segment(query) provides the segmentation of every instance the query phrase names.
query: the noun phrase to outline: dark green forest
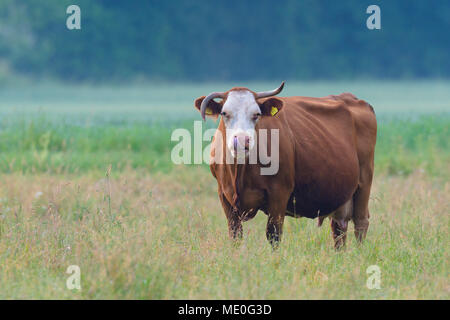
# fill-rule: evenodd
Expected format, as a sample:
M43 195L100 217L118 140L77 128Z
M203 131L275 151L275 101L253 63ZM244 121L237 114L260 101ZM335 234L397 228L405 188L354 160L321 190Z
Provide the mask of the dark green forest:
M47 78L68 81L128 81L139 79L162 81L251 80L288 79L377 79L450 78L450 0L388 0L384 1L351 0L341 1L311 0L257 1L235 0L219 1L207 0L185 1L127 0L0 0L0 80L17 75L40 79ZM67 30L66 25L66 7L75 3L81 7L81 30ZM366 7L375 3L381 7L381 30L369 30L366 26Z

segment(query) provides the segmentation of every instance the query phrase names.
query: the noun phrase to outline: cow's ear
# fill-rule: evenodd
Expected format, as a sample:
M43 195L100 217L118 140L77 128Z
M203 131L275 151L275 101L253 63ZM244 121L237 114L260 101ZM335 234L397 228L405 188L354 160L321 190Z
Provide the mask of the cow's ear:
M277 98L270 98L259 104L261 111L262 115L267 116L275 116L283 107L283 101Z
M219 113L220 115L223 105L223 101L219 102L217 102L212 99L213 100L210 100L208 104L205 112L206 116L212 117L217 120ZM200 111L201 104L205 98L205 96L204 96L197 98L195 101L195 107Z

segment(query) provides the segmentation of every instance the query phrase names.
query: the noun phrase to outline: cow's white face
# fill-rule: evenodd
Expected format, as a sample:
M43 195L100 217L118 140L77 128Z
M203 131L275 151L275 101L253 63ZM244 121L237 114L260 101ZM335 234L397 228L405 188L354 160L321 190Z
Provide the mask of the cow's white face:
M283 100L273 97L283 89L284 81L277 89L269 91L258 92L254 92L244 88L234 88L226 92L213 92L206 96L199 97L195 101L195 106L201 113L203 119L207 116L217 119L220 113L222 117L226 133L226 146L233 157L241 158L241 156L247 157L256 144L256 137L255 126L262 116L267 117L274 117L283 107ZM215 98L223 100L219 102L214 101ZM255 100L258 99L259 103Z
M255 126L261 116L261 110L255 99L253 93L247 90L236 90L230 92L222 108L221 113L226 129L227 140L226 143L229 150L234 157L243 155L248 156L249 152L255 145Z

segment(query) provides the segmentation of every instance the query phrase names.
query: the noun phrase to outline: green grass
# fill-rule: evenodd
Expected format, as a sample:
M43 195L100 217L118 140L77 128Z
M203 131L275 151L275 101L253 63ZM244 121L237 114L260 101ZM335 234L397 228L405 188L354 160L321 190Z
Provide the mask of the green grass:
M49 116L42 115L26 120L4 121L0 131L0 172L22 172L27 173L38 172L61 173L86 172L94 170L103 170L111 164L116 172L127 168L141 168L153 171L170 171L174 166L170 158L171 150L176 143L171 141L172 131L176 128L186 128L193 132L193 121L181 120L166 123L155 121L151 123L132 122L91 125L72 124L66 121L49 120ZM434 176L448 176L448 166L450 159L449 137L450 119L449 114L420 115L410 119L404 117L400 119L392 116L380 116L375 160L377 171L406 175L418 169L422 169ZM203 127L210 128L215 124L211 122Z
M384 117L380 117L378 124L378 132L375 161L375 165L377 170L391 174L407 175L417 170L423 170L432 176L438 176L449 179L450 159L450 147L449 143L450 131L450 118L449 114L442 114L440 115L424 115L413 118Z

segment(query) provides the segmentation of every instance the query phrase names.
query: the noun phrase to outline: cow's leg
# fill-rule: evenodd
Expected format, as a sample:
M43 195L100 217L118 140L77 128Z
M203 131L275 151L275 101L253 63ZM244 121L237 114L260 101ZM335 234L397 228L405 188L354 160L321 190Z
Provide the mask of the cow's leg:
M352 219L354 224L355 230L355 236L360 243L365 239L366 235L369 225L369 218L370 216L368 206L373 175L373 160L371 163L361 170L361 180L358 188L353 197L353 202L354 206Z
M346 234L348 225L348 221L352 218L353 208L353 199L351 199L342 206L335 211L331 216L331 226L332 234L334 241L334 245L336 250L340 249L345 246L346 238Z
M242 226L242 222L239 216L234 213L231 205L228 201L223 194L224 193L219 192L219 197L224 211L228 221L228 226L229 234L230 238L234 240L242 238L243 232Z
M236 240L242 239L243 233L242 223L238 217L234 218L232 218L228 219L228 223L229 235L231 239Z
M365 239L366 235L369 225L369 217L368 202L370 191L370 186L369 188L359 189L355 192L354 199L354 205L355 207L352 219L354 224L355 234L356 239L361 242Z
M345 246L346 239L346 235L348 223L349 222L341 220L339 221L332 219L331 220L331 226L332 234L334 241L334 246L337 251Z
M266 235L267 239L270 243L272 245L273 249L277 248L281 239L282 231L287 204L289 197L285 199L281 197L269 202L267 209L268 220L266 230ZM289 195L291 193L286 193Z
M266 229L266 235L267 239L275 250L278 246L281 239L283 223L284 223L284 214L283 216L279 215L273 215L269 214L269 216Z

